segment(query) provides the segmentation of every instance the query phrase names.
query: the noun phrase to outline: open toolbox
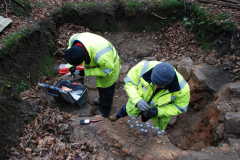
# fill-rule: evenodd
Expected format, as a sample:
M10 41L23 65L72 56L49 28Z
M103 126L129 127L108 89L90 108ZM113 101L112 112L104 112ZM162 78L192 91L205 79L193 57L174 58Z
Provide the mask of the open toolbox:
M46 94L52 96L56 99L63 99L67 101L68 102L72 103L81 108L82 108L84 103L85 103L88 98L87 87L83 87L81 83L77 83L72 81L73 80L60 80L62 81L58 81L54 86L51 86L47 84L41 83L39 81L38 85ZM70 89L69 91L67 90L65 90L65 88Z
M61 75L65 75L65 74L69 73L69 68L68 64L61 64L59 67L59 72ZM76 66L76 71L84 70L86 68L82 66L82 64Z

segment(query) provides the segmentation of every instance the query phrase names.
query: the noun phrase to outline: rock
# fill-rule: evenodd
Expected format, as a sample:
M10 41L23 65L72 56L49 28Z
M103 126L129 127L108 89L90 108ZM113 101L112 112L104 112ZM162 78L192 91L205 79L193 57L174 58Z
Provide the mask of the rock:
M195 63L191 60L192 59L188 57L179 62L177 66L177 70L183 66L191 67L195 65Z
M155 57L144 57L142 61L157 61L157 58Z
M167 63L171 65L175 68L177 68L177 64L178 65L176 61L172 61L172 60L168 62Z
M79 111L80 115L78 115L82 117L91 116L92 106L90 104L86 103L85 103L81 109Z
M159 61L161 62L165 62L167 60L164 58Z
M96 85L96 77L95 76L92 76L88 77L84 77L84 84L87 88L92 89L96 89L97 88Z
M239 135L240 133L240 112L227 112L225 116L225 132L228 134L232 134Z
M169 124L173 126L175 123L177 119L178 115L174 115L176 116L172 116L170 122L169 120Z
M235 82L237 83L231 83L229 87L230 88L230 92L234 99L235 98L239 98L240 96L240 82Z
M130 67L130 65L121 65L120 75L121 74L125 74L129 71Z
M132 61L131 60L130 64L132 67L136 65L136 62Z
M126 61L130 62L134 60L134 58L132 57L130 57L126 59L128 60Z
M192 67L185 66L181 66L177 68L179 69L177 70L183 77L187 82L190 78Z
M151 55L151 50L147 50L144 48L139 49L136 53L136 56L139 57L147 57Z
M237 107L237 112L240 112L240 107Z
M191 148L191 149L195 151L200 151L205 148L206 148L206 145L201 141L197 143Z
M216 129L216 134L217 134L219 139L222 139L224 136L224 124L222 123L218 125Z
M236 144L240 145L240 140L239 139L229 138L228 137L227 144L231 145L229 146L234 146Z

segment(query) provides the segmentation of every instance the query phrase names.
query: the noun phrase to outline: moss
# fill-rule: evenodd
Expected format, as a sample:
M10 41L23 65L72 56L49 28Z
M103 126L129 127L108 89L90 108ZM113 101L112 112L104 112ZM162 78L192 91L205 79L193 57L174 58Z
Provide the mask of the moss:
M52 37L49 37L48 42L50 49L50 54L53 54L56 50L56 49L55 43Z
M4 43L5 47L14 46L13 44L16 42L18 42L23 38L27 35L26 34L30 32L32 30L29 28L22 27L24 28L20 28L16 33L10 33L6 35L6 39Z
M4 79L5 80L1 80L1 76L0 78L0 95L4 94L2 93L9 94L11 93L10 87L11 87L10 81L9 83L8 81Z
M13 11L13 14L16 14L18 16L22 16L27 17L30 15L27 13L31 13L32 9L33 9L31 4L29 0L15 0L24 7L27 11L27 12L21 7L15 3L10 1L9 5Z
M53 59L54 61L53 57L47 56L45 56L44 59L43 58L40 62L41 68L39 70L38 77L43 77L41 76L47 75L54 76L55 72L54 73L53 63Z

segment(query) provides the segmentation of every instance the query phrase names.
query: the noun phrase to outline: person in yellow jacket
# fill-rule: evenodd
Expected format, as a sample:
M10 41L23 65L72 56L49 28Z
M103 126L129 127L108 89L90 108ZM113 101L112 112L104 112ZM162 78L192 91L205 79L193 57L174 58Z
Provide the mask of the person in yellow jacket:
M116 120L119 118L124 117L128 115L133 115L137 116L142 115L142 121L145 122L151 119L155 125L155 127L159 127L159 129L164 130L169 122L173 115L178 115L187 111L188 106L190 99L190 91L188 83L184 79L175 69L175 68L166 62L150 61L145 61L139 63L129 71L127 75L124 80L125 82L125 89L129 97L127 104L123 106L121 110L116 114L110 116L110 120Z
M98 89L100 97L93 100L94 104L99 105L99 109L95 112L96 115L100 115L105 116L110 113L113 100L113 96L114 94L116 81L119 75L120 69L120 65L121 61L119 56L113 45L108 41L104 38L98 35L91 33L86 32L82 33L74 34L69 40L69 45L67 50L65 54L65 59L69 64L69 69L72 75L74 74L77 65L82 64L85 68L85 70L80 70L79 75L87 77L92 76L96 76L96 85Z

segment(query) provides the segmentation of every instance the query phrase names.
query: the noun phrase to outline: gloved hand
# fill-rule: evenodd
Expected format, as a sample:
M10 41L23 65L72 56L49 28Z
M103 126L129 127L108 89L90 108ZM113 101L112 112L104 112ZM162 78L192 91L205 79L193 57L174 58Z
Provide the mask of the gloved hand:
M147 111L152 108L147 104L148 103L144 100L142 98L137 104L137 108L138 106L139 110L143 112L143 111Z
M76 69L76 67L72 66L74 67L70 67L69 70L72 76L73 74L74 76L74 73Z
M84 70L81 70L77 73L81 76L85 76Z
M155 117L158 115L158 111L157 107L152 107L151 109L147 111L145 116L150 118Z

